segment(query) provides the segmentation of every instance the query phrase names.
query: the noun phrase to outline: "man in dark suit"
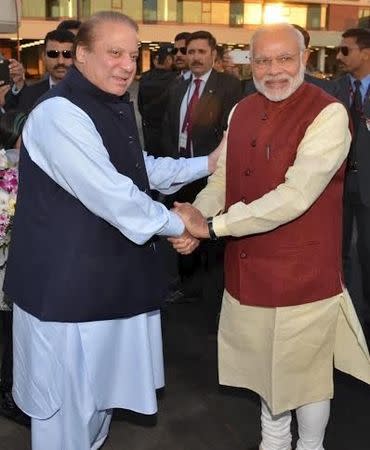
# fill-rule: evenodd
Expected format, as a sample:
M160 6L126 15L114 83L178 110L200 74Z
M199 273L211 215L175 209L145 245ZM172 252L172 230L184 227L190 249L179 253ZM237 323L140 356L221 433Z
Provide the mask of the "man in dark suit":
M208 155L221 142L224 132L227 127L227 121L231 108L241 99L241 85L239 80L229 75L215 71L213 65L216 54L216 40L209 32L199 31L191 34L187 42L187 56L192 77L186 80L182 80L172 86L162 128L163 132L163 146L168 156L177 157L184 156L188 157ZM185 201L192 201L200 190L206 183L206 178L199 182L190 184L186 189L181 189L176 195L176 199L181 199ZM189 124L187 112L194 93L196 80L200 80L199 99L196 103L191 114L191 132L189 133Z
M13 109L27 113L29 113L39 98L58 82L63 79L72 63L72 51L74 36L70 31L61 29L50 31L45 37L45 48L44 55L45 67L48 74L48 77L32 85L23 85L17 94L11 90L7 95L6 104L11 104Z
M190 157L207 155L220 144L227 125L227 120L231 109L241 98L241 82L233 76L215 71L213 66L216 55L216 40L209 32L199 31L191 34L187 41L187 56L191 77L181 80L173 86L169 95L169 100L163 122L163 148L167 155L177 158L181 156ZM176 301L182 301L186 298L199 296L200 286L212 297L211 290L222 280L223 246L217 243L203 247L203 257L200 250L197 254L179 257L179 273L183 280L182 287L172 298ZM198 193L206 184L206 177L186 186L169 198L167 203L170 207L175 200L183 202L192 202ZM204 259L208 271L217 273L202 280L199 276ZM218 304L213 300L212 305Z
M325 79L321 79L317 77L313 76L308 73L305 73L304 80L309 83L313 84L319 87L331 95L336 96L337 90L336 83ZM307 30L300 26L293 23L293 26L303 35L305 47L308 49L310 41L310 36ZM255 87L253 79L246 81L244 92L245 97L258 91Z
M173 51L174 61L174 65L178 75L179 79L187 79L190 74L187 57L186 50L186 43L192 33L186 32L180 32L175 36L174 41Z
M154 59L154 68L148 71L143 73L139 82L138 99L138 108L142 118L142 126L144 141L144 148L147 153L154 156L162 156L161 145L163 112L166 108L168 99L168 94L171 84L177 77L176 72L173 71L173 64L174 58L172 52L173 48L172 45L167 44L160 47Z
M338 97L347 107L352 118L353 130L353 138L347 164L347 171L344 192L344 230L343 251L345 274L348 282L350 278L350 256L354 219L357 225L357 247L362 276L362 293L366 309L364 316L365 332L370 343L370 183L369 179L370 169L370 29L353 28L346 31L342 34L342 39L337 57L347 74L336 81L338 88Z

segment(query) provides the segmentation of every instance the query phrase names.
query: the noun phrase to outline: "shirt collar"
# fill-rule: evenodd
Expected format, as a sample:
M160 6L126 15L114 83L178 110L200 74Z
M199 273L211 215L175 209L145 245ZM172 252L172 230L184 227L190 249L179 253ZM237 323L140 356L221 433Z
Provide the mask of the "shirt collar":
M50 74L49 77L49 87L50 89L57 85L58 84L54 81L53 80Z
M197 78L201 80L205 83L207 82L211 73L212 69L209 70L209 71L202 75L203 76L197 77ZM192 80L194 80L194 77L192 77Z
M360 80L361 82L361 91L366 92L364 93L368 92L370 84L370 73ZM356 80L350 73L349 75L350 81L352 89L355 89L355 85L354 84Z

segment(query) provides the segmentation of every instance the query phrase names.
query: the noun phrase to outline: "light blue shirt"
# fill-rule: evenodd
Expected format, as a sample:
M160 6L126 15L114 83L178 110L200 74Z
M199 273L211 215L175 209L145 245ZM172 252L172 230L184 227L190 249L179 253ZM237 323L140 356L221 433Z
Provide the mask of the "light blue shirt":
M184 230L184 225L179 216L169 210L162 204L152 200L150 196L138 189L131 179L119 173L110 161L108 153L98 132L89 116L83 111L65 98L54 97L39 104L31 113L25 125L22 136L23 140L31 159L49 176L64 189L76 198L94 214L106 220L128 238L138 244L143 244L156 234L166 236L179 236ZM144 159L151 189L155 189L165 194L170 194L175 192L187 183L209 175L207 156L191 159L155 158L144 153Z
M359 81L361 81L360 91L362 99L363 104L364 103L366 94L369 94L370 96L370 89L369 91L370 85L370 74L369 74ZM354 84L356 79L351 75L349 75L351 84L353 91L355 90L355 84Z

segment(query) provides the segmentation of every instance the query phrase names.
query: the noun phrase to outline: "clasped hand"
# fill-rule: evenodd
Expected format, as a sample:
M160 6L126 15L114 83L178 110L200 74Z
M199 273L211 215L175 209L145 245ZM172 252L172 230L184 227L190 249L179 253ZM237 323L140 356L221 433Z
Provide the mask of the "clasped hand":
M172 237L168 239L179 253L184 255L192 253L199 245L201 238L209 238L208 228L206 219L202 215L199 210L188 203L183 203L175 202L172 211L180 216L185 225L186 229L182 235L178 237Z

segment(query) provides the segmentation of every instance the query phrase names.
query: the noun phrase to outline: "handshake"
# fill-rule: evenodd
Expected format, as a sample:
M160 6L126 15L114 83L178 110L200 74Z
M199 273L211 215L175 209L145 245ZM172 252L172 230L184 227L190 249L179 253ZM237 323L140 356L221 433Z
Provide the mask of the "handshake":
M184 232L181 236L168 238L169 242L171 242L175 250L181 254L186 255L191 253L200 245L200 239L210 237L207 221L200 212L200 211L188 203L183 203L175 202L172 211L179 215L184 223L186 228Z

